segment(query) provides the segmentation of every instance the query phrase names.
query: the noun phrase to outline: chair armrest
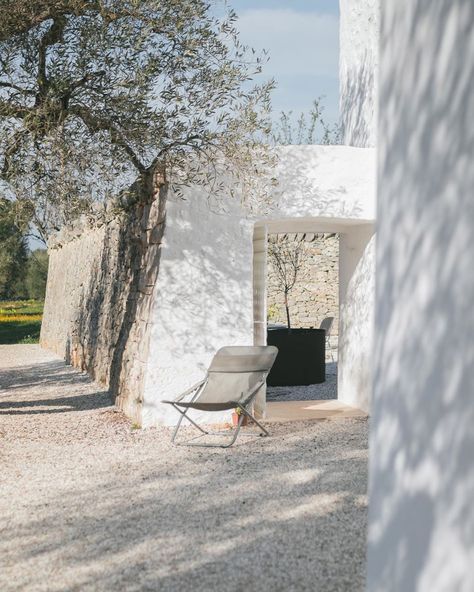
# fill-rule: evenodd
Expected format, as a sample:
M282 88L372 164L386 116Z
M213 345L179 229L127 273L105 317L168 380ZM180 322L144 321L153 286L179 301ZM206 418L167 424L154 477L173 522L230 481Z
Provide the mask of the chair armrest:
M175 401L180 401L187 396L201 387L207 380L207 375L206 377L202 379L198 382L182 393L177 397L176 397Z

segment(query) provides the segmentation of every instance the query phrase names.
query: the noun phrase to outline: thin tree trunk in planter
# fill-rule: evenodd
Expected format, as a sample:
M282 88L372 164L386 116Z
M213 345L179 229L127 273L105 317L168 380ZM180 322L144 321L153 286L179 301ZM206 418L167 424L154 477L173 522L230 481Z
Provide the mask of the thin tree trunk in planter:
M289 294L285 293L284 298L285 310L286 308L287 324L288 330L291 330L290 316L288 299L288 295Z

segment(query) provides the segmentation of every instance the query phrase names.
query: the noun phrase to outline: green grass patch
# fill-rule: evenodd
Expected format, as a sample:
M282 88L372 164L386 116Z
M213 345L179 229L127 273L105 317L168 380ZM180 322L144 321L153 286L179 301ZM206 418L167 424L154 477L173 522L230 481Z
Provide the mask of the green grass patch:
M42 315L44 302L36 300L29 300L27 301L0 301L0 344L14 344L37 343L39 342Z

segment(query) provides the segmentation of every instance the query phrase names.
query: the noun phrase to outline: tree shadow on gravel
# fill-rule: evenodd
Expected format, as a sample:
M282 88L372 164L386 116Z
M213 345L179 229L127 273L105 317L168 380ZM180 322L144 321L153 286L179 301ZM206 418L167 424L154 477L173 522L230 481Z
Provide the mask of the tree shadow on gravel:
M100 391L83 395L46 399L27 400L17 401L0 401L0 415L20 415L48 414L61 413L73 411L83 411L108 407L111 407L110 399L108 395L108 391Z
M58 360L17 367L7 370L3 370L0 374L0 414L23 414L56 413L74 410L80 411L108 407L112 406L107 389L90 389L91 381L87 375L66 367L62 361ZM87 393L80 392L84 387L88 387ZM31 390L36 391L33 396ZM63 394L67 392L67 397Z
M54 495L50 492L47 508L31 514L27 522L8 532L0 545L10 549L9 558L21 571L25 587L50 576L61 565L55 589L60 590L65 582L69 591L124 589L128 591L157 590L230 591L253 590L266 591L307 590L362 592L365 580L367 452L365 421L297 425L274 428L274 441L260 440L236 449L208 451L174 449L153 439L153 431L138 435L137 445L131 455L122 455L115 465L102 466L94 480L56 484ZM39 570L28 577L29 561Z
M0 389L8 389L9 391L15 389L25 389L42 385L49 386L55 383L65 384L70 383L89 384L91 381L87 374L76 371L65 365L62 360L55 360L30 365L20 366L10 369L1 371L0 376Z

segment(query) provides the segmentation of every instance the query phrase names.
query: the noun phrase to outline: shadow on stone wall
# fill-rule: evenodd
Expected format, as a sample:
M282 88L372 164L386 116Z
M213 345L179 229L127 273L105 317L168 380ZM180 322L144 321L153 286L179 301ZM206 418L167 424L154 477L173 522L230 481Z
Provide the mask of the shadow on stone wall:
M148 348L149 313L151 308L154 288L159 271L160 247L164 228L166 193L166 186L162 183L154 188L155 199L148 203L139 203L107 225L98 254L92 261L89 280L82 292L67 335L66 362L87 372L98 382L109 387L111 397L122 410L136 422L141 423L141 412L143 376Z

